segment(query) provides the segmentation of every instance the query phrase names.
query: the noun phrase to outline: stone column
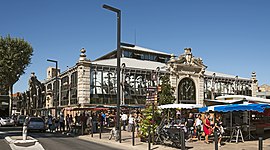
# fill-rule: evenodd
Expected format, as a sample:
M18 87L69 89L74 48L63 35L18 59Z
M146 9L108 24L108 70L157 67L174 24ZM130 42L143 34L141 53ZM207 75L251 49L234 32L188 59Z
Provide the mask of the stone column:
M198 94L198 96L196 100L196 104L203 104L204 100L203 102L204 98L204 86L205 82L204 84L204 78L203 77L199 77L198 80L198 88L196 89Z
M252 94L253 97L256 97L256 93L258 92L258 80L256 78L256 72L252 72L251 78L252 82L251 86Z
M77 88L78 94L78 104L81 104L82 107L85 104L89 104L90 102L90 67L91 63L90 60L88 60L87 61L85 53L87 51L83 48L82 50L81 48L81 53L80 58L77 64L78 80Z

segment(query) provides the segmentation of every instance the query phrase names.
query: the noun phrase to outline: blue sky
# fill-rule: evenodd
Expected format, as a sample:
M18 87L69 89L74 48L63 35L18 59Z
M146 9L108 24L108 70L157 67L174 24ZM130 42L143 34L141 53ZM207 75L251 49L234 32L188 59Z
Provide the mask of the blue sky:
M20 37L30 42L34 49L34 54L32 60L32 64L27 68L26 72L14 86L14 92L21 91L25 91L28 87L27 83L31 72L35 72L39 80L46 79L46 68L55 65L46 61L47 58L58 60L61 70L64 71L69 66L73 66L79 58L80 50L83 46L87 51L87 57L92 60L116 48L116 14L102 8L102 4L109 4L122 10L122 42L134 43L136 34L136 44L140 46L158 50L177 55L182 54L185 47L192 47L193 56L201 57L210 71L220 72L250 78L252 71L255 71L260 85L265 83L269 84L270 70L268 66L270 50L270 23L269 19L270 11L270 1L266 0L254 1L256 0L228 0L224 1L210 0L191 0L187 1L175 0L166 1L152 0L145 1L145 0L77 0L53 0L39 1L33 0L21 1L10 0L8 1L1 1L0 10L0 35L5 36L9 34L13 37Z

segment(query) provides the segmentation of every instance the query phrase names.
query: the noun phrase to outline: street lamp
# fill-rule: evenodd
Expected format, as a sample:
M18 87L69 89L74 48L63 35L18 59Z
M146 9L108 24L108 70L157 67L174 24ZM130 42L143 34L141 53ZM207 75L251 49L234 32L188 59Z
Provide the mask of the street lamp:
M58 98L58 61L49 59L47 59L48 62L52 62L55 63L56 67L56 82L55 87L56 85L55 92L56 97L55 100L55 118L57 118L57 112Z
M120 117L120 63L121 51L120 47L121 35L121 10L118 9L104 4L103 7L104 8L106 9L114 12L117 13L117 125L116 129L119 130L119 141L121 144L121 134Z
M125 63L122 63L122 68L121 66L122 70L121 82L122 86L122 98L121 105L125 105L125 84L124 75L126 66Z

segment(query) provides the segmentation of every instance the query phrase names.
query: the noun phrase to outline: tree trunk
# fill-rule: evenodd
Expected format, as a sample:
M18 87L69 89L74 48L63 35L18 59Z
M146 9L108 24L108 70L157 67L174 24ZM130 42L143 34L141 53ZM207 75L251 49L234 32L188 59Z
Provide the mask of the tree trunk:
M12 114L13 104L13 85L10 85L9 88L9 116L13 115Z

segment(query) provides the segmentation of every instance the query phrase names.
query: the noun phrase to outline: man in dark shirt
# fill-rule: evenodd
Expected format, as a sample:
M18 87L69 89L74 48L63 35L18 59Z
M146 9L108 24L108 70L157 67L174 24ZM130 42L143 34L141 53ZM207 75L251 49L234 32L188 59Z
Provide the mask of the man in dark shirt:
M187 117L186 125L188 130L189 138L193 138L192 137L194 133L194 124L195 120L192 113L190 113L188 119Z

